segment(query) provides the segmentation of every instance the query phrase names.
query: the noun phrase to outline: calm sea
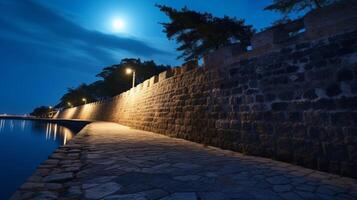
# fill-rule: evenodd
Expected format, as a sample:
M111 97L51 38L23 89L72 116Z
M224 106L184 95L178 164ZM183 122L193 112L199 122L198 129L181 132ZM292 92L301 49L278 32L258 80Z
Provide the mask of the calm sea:
M74 132L67 128L51 123L47 123L35 121L21 120L0 119L0 197L1 200L9 198L35 170L37 166L47 159L50 154L60 145L64 145L74 136Z

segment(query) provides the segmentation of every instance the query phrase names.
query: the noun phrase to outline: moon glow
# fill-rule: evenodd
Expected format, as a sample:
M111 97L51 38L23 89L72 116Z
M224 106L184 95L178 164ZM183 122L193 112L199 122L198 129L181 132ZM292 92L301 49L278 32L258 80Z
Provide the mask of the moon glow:
M123 30L125 25L123 20L119 19L114 19L112 23L112 26L115 31L121 31Z

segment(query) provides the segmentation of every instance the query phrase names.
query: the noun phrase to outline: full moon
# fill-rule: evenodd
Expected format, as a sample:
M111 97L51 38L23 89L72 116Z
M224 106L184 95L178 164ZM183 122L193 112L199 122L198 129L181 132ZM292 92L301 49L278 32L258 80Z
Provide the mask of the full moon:
M119 19L114 19L112 23L113 29L117 31L123 30L124 26L124 24L123 20Z

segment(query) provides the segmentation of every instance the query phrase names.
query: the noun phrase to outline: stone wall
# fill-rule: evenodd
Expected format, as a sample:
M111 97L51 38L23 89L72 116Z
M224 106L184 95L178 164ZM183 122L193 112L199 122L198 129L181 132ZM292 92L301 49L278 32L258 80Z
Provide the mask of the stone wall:
M252 50L246 53L236 51L234 46L219 50L206 57L204 67L196 67L192 63L179 68L172 69L155 76L132 89L109 100L87 104L83 106L67 109L57 114L54 118L99 120L116 122L136 128L161 133L227 149L238 151L253 155L264 156L320 170L353 177L357 177L357 25L356 3L352 1L346 1L348 5L344 3L315 12L310 13L302 19L285 26L274 27L258 34L253 38Z

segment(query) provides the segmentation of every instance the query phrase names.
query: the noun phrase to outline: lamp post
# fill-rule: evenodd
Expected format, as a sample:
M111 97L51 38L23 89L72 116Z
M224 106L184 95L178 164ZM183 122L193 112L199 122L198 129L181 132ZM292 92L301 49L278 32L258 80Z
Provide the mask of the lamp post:
M49 106L48 108L49 110L46 117L50 118L53 117L53 113L54 111L52 106Z
M132 83L132 87L135 87L135 70L131 69L132 68L127 68L126 70L126 74L131 74L132 73L133 74Z
M87 103L87 99L86 98L82 98L82 100L84 103L85 105Z

